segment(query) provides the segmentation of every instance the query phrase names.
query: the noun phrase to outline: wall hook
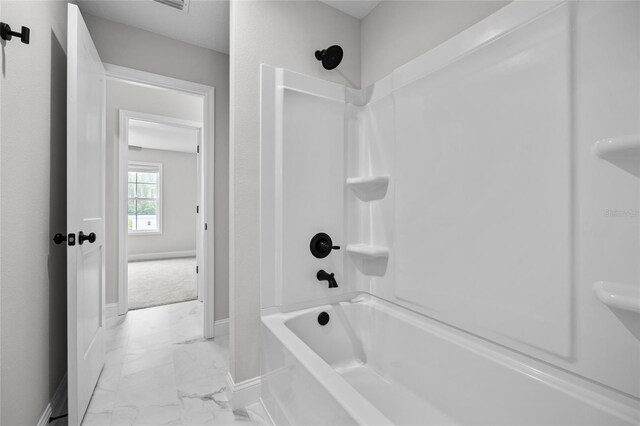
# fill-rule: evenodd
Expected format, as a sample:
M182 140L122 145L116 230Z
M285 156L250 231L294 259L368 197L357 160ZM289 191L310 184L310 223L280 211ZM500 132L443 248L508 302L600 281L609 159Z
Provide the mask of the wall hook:
M22 25L20 33L12 31L10 25L0 21L0 37L4 40L11 40L13 36L19 37L23 44L29 44L30 38L30 29Z

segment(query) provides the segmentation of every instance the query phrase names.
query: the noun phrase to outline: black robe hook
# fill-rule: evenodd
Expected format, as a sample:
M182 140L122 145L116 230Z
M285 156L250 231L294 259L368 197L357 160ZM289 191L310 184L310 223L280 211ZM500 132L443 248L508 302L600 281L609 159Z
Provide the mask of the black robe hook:
M12 31L10 25L0 21L0 36L3 40L7 40L7 41L11 40L13 36L19 37L23 44L29 44L30 38L30 29L22 25L20 33Z

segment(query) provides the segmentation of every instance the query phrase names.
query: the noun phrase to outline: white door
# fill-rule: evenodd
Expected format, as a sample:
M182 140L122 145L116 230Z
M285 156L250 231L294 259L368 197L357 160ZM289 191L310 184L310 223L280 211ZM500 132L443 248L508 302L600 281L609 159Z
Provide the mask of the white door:
M68 359L68 393L69 425L75 426L81 423L104 363L105 349L103 301L104 297L104 243L105 237L104 210L104 168L105 146L104 120L105 114L105 72L95 47L77 6L70 4L68 8L67 93L67 259Z

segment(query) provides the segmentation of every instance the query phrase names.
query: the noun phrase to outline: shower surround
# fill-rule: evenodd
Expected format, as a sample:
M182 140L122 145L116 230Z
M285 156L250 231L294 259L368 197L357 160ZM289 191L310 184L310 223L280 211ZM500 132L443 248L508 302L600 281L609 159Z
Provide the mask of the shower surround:
M261 164L261 213L262 401L276 424L633 424L640 421L640 229L637 212L640 208L640 8L637 2L515 2L441 45L401 67L369 88L360 90L262 65ZM342 248L319 260L310 253L309 240L322 231ZM330 288L315 277L319 269L334 274L338 288Z

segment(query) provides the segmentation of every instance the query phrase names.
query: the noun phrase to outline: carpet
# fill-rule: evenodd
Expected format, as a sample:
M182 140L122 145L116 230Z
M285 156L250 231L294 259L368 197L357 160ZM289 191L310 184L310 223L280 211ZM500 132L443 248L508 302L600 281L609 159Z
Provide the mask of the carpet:
M164 259L160 260L129 262L128 267L128 299L129 309L138 309L181 302L197 299L196 264L195 256L190 258Z

